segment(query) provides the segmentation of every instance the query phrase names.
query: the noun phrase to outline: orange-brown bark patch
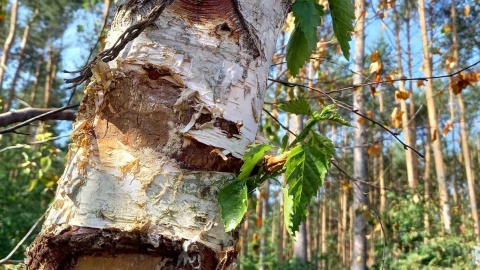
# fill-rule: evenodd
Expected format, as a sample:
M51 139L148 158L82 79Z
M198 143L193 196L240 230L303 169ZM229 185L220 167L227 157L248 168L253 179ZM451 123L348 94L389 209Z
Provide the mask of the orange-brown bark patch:
M119 140L124 144L135 148L144 147L151 147L160 151L166 144L169 138L169 132L176 121L175 115L173 112L173 105L179 96L181 90L166 81L162 80L158 81L149 79L148 77L130 72L126 78L118 78L112 86L110 90L105 96L105 106L103 106L99 122L97 123L95 133L98 139L115 139Z

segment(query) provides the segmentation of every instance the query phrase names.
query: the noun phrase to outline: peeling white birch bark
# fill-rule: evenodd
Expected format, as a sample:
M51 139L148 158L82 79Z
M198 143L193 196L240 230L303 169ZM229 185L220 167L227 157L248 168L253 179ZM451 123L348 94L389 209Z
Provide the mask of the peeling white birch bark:
M231 234L225 233L217 201L217 191L228 181L234 178L235 174L210 171L194 171L181 168L176 161L168 156L192 140L220 149L222 154L241 158L247 145L254 141L262 108L267 77L278 35L286 15L286 0L241 0L239 9L248 27L256 48L248 47L241 36L238 43L219 27L225 22L219 19L191 21L175 5L166 9L154 26L149 27L123 50L115 60L109 63L110 70L100 65L90 84L90 89L95 89L95 121L79 119L75 126L78 131L89 126L93 130L105 120L107 129L121 129L103 118L100 112L106 110L116 113L116 108L105 103L121 77L146 76L145 65L170 73L162 78L177 87L179 92L175 108L176 113L181 114L193 106L197 113L197 118L202 114L209 114L238 124L241 133L228 137L223 130L210 123L196 124L194 118L188 125L169 121L166 127L159 127L168 131L168 141L162 146L136 147L137 142L112 138L90 137L84 141L78 138L71 147L66 169L58 184L56 196L43 227L42 234L57 234L70 226L147 232L152 245L158 245L158 235L201 242L216 251L234 249L235 239ZM141 19L140 13L145 15L157 1L153 1L143 7L143 12L120 11L111 25L105 48L109 48L126 29ZM156 105L163 102L158 96L147 93L136 93L136 95L147 95L141 103L131 99L128 105L134 115L155 115L163 110ZM137 131L133 128L122 132L126 134ZM132 86L131 92L139 91Z

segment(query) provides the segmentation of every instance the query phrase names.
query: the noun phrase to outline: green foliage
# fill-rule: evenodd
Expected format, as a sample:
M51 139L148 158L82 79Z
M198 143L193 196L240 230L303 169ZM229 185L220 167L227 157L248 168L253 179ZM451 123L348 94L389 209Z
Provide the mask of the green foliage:
M24 139L16 135L1 137L0 144L0 184L0 231L0 256L2 257L9 253L47 208L54 195L54 185L58 179L63 170L64 157L63 152L52 144L46 143L36 146L25 145L18 143ZM34 232L11 259L23 259L23 253L35 236ZM10 145L15 145L16 149L4 149ZM40 227L35 232L39 231Z
M302 97L279 106L283 110L291 113L309 115L309 119L302 130L288 147L286 140L279 156L284 158L285 162L281 170L286 172L286 183L282 189L284 196L285 226L290 234L294 235L298 230L300 223L306 219L307 212L306 210L312 198L323 185L326 173L328 172L330 160L335 153L333 143L327 138L317 132L315 128L319 121L332 121L346 125L350 125L337 114L333 105L324 107L320 113L311 111L311 108L306 99ZM222 217L227 231L233 230L241 221L248 207L246 197L248 192L267 179L275 177L276 173L263 173L263 164L258 164L273 146L260 144L249 147L246 151L243 158L244 162L237 180L226 186L220 191L219 203L222 209ZM256 176L250 176L256 166L260 167Z
M334 33L339 43L344 56L348 61L350 57L350 51L349 41L351 41L351 37L350 34L354 29L352 22L355 18L354 8L350 0L328 0L331 13L332 20Z
M335 105L332 104L327 106L320 112L319 119L322 120L326 120L338 123L342 125L347 126L353 127L350 123L337 114L337 109L336 111Z
M221 210L222 219L224 220L225 227L225 231L228 232L236 228L236 227L241 221L243 217L247 210L247 204L248 200L247 195L247 189L246 182L238 180L231 183L221 190L219 195L219 199Z
M306 209L311 199L316 193L318 189L322 186L331 156L328 156L313 145L305 144L300 144L292 149L286 161L286 177L288 188L288 192L284 202L285 208L293 207L287 211L290 215L285 214L285 224L290 234L294 234L298 229L301 222L306 219Z
M241 173L236 177L240 180L244 180L248 178L252 170L263 157L266 152L270 150L274 146L262 144L257 144L259 145L253 145L248 148L245 152L243 157L244 163L241 168Z
M321 18L324 14L323 7L313 0L296 0L292 6L292 11L295 18L295 27L290 37L287 47L286 59L288 68L293 76L297 75L300 68L302 68L305 62L309 60L312 51L316 49L316 45L318 40L317 29L321 22ZM329 0L334 33L339 43L346 60L350 59L350 49L349 42L351 39L350 34L353 30L352 21L355 17L353 6L349 0Z
M388 254L384 269L443 269L447 268L452 269L475 269L472 263L473 259L471 255L475 241L474 235L469 235L465 234L460 237L454 234L432 234L432 232L440 232L442 229L442 223L438 220L439 216L430 214L440 212L432 199L428 199L422 198L419 194L409 191L400 196L388 191L389 207L382 219L386 233L386 247L383 246L383 241L379 238L376 245L376 257L380 258L383 252ZM429 217L431 227L427 230L423 221L427 214ZM465 219L461 222L469 227L468 231L473 231L473 224L469 223ZM381 262L377 262L374 269L382 269ZM378 224L378 220L373 222Z
M288 113L291 113L299 115L309 115L313 112L312 111L310 106L307 101L303 96L296 99L289 100L289 101L283 104L278 104L277 107L282 110Z
M292 6L292 11L295 17L295 27L291 35L287 48L287 53L286 57L287 61L287 65L292 75L296 76L299 70L309 58L312 51L316 48L316 44L318 40L317 33L317 28L320 24L321 18L324 14L322 6L317 4L316 1L308 0L297 0Z

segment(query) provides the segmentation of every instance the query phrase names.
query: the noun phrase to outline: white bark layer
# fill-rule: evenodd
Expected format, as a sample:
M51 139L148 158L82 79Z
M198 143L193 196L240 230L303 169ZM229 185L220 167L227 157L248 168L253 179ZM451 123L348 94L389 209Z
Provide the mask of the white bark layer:
M155 245L159 234L176 239L189 239L189 243L198 241L217 251L233 249L235 238L230 234L225 233L217 201L217 191L228 181L234 178L235 174L210 171L195 171L184 169L169 155L181 149L192 141L215 147L217 155L241 158L247 145L254 141L262 106L267 76L275 46L275 41L286 14L286 1L274 0L242 0L240 4L240 10L249 33L241 32L238 39L227 30L236 28L230 21L226 31L222 30L223 19L192 21L179 6L174 5L166 9L154 26L148 27L139 37L129 44L109 66L99 63L93 67L94 76L86 90L87 100L83 104L94 103L94 108L87 107L75 125L74 140L66 170L60 180L55 200L49 211L42 233L59 233L68 226L76 226L127 231L140 231L149 233L151 243ZM170 85L170 89L178 89L174 115L181 115L193 108L195 112L187 125L173 121L164 122L167 126L151 127L151 133L159 134L161 128L166 136L164 144L150 141L146 145L141 143L141 135L125 138L106 136L112 129L124 135L146 132L132 124L124 130L101 112L119 113L119 108L111 101L113 95L121 96L117 90L123 86L125 78L147 77L146 67L162 71L162 80ZM144 116L158 115L159 120L170 112L163 105L167 94L151 94L164 91L163 85L151 83L152 92L139 93L132 81L131 90L133 99L128 101L129 113L137 115L137 123ZM106 48L110 47L127 28L140 20L157 1L143 6L141 11L121 10L112 24L107 40ZM229 134L212 123L218 117L237 124L239 134ZM200 124L195 123L202 114L212 116L212 122ZM246 38L253 40L253 47L245 42ZM98 135L100 130L104 127L102 136ZM134 100L141 96L144 100Z

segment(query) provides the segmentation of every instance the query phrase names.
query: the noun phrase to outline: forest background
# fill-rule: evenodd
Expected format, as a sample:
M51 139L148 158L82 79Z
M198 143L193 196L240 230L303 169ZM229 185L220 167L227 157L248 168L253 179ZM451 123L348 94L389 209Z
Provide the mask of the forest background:
M279 183L283 179L269 180L251 195L247 217L241 228L241 253L239 264L244 269L328 269L349 268L352 262L354 225L353 190L359 183L368 186L368 202L362 210L367 222L367 265L375 270L383 265L388 269L446 268L474 269L479 261L479 222L477 206L480 194L477 181L480 176L480 131L478 110L479 52L480 39L478 32L480 22L478 1L427 1L424 6L422 1L367 1L365 14L365 52L363 72L353 72L353 61L345 59L333 34L330 18L325 16L318 33L320 40L309 61L296 77L292 77L285 64L285 48L293 28L293 19L288 20L277 42L278 48L271 70L261 127L262 134L267 140L280 145L287 129L297 129L297 121L277 108L276 104L305 94L313 109L319 109L330 102L316 90L327 92L340 102L350 103L358 85L352 86L354 74L360 75L365 86L363 109L366 117L355 118L350 110L338 110L344 118L366 126L367 139L362 145L355 141L353 128L328 123L320 125L319 130L333 141L336 149L335 162L325 184L309 207L307 220L295 238L289 236L282 224L283 208ZM31 0L1 0L0 21L0 39L5 42L2 52L0 82L1 130L14 124L7 112L35 108L51 109L80 103L82 95L80 87L73 93L62 80L71 76L62 70L76 70L84 66L90 56L102 48L106 24L114 13L115 5L109 0ZM47 208L54 195L56 182L62 173L75 107L71 106L57 115L57 120L39 121L0 136L0 257L6 256L20 241ZM355 148L363 148L367 154L368 180L362 183L352 180ZM19 268L25 250L35 236L36 229L2 268ZM434 100L438 128L433 128L428 116L427 102ZM425 25L427 44L422 40L421 7L426 14ZM430 82L434 96L430 99L425 98ZM440 181L439 169L443 165L445 184ZM418 151L406 150L397 138ZM440 156L434 149L434 142L440 142ZM423 62L426 55L431 61L431 67ZM426 80L428 69L435 78ZM445 213L445 200L450 207Z

